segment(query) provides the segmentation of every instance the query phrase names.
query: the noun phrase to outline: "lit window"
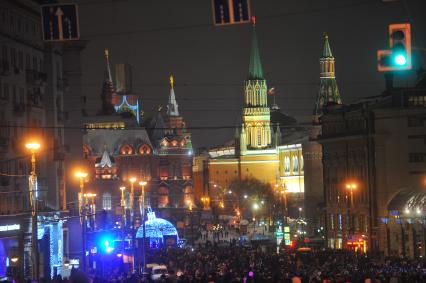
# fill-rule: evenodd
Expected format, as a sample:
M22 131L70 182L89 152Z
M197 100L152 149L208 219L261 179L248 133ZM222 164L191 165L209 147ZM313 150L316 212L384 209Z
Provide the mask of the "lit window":
M299 170L299 163L298 158L297 156L293 156L293 172L297 173Z
M102 199L102 206L104 210L110 210L112 209L112 205L111 194L109 193L104 193Z
M120 154L123 155L129 155L133 154L133 149L130 145L126 144L127 145L122 146L120 150Z
M284 171L286 172L290 172L290 159L287 155L284 159Z

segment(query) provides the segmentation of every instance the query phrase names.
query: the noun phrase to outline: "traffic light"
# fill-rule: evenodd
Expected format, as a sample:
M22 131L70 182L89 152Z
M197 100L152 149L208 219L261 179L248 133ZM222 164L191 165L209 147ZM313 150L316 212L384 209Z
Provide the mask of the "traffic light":
M378 70L382 72L387 71L409 70L412 68L411 49L411 29L409 23L405 23L401 24L393 24L389 25L389 49L385 50L379 50L377 54L378 54Z

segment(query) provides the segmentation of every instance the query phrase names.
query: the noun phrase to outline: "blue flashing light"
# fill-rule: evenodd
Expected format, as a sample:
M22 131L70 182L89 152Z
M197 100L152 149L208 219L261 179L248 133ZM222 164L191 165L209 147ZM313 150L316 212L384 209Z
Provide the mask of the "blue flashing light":
M107 253L111 253L114 249L114 239L112 235L110 234L103 234L98 240L97 249L100 249L102 252Z
M394 58L394 60L395 64L399 66L403 66L407 64L407 59L405 55L406 54L402 54L401 53L397 54Z

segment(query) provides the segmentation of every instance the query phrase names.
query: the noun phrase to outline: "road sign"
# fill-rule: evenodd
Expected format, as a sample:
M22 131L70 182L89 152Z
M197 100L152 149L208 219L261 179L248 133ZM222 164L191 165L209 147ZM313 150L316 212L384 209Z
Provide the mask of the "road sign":
M55 41L78 40L79 38L79 31L78 14L78 10L77 5L73 4L50 4L48 5L43 5L41 9L42 9L42 15L43 37L44 41Z
M246 23L250 23L251 19L250 5L249 0L212 0L213 16L214 21L215 25L224 25Z

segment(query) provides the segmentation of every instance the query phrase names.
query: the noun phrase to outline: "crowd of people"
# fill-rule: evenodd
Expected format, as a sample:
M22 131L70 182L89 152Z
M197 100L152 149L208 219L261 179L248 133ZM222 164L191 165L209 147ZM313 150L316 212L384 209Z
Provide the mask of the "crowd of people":
M147 262L167 265L169 273L160 278L160 282L187 283L210 282L221 283L248 282L335 283L357 282L368 283L415 283L426 282L426 261L420 260L411 260L400 258L391 258L379 259L361 254L348 251L324 250L301 254L294 252L282 252L278 254L272 250L259 247L242 247L236 243L225 247L212 245L200 247L196 249L162 249L151 251L147 257ZM117 268L109 270L102 276L93 271L87 276L76 270L67 281L57 278L55 283L67 282L74 283L84 283L88 282L99 283L113 282L124 283L149 282L131 274L126 274L121 270Z

